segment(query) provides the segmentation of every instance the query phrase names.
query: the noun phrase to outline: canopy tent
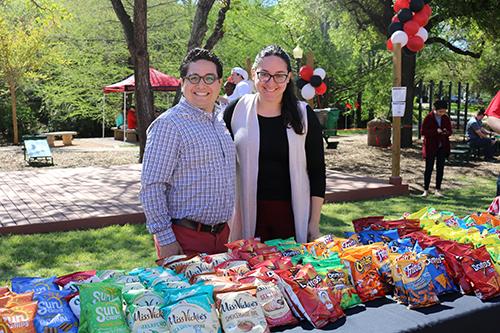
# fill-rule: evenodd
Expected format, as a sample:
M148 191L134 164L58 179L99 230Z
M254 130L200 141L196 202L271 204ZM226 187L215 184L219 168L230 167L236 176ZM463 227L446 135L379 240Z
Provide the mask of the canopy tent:
M105 95L111 93L123 93L123 108L124 128L126 128L126 97L127 93L133 93L135 90L135 78L133 74L127 78L119 82L103 87L103 101L102 116L103 114L102 132L104 137L105 126L104 119L105 121L104 113ZM180 85L180 80L156 70L150 67L149 72L151 87L153 91L176 91ZM124 132L124 142L126 138L126 136Z

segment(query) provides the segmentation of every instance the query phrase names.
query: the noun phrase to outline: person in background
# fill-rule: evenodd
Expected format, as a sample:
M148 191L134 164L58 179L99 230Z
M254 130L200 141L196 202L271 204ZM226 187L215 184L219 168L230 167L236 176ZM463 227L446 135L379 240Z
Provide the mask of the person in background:
M182 97L178 104L160 115L150 126L147 131L147 139L142 167L140 199L145 213L148 231L153 234L159 259L182 253L189 254L204 252L213 254L226 251L224 244L228 242L229 228L227 222L232 216L235 202L236 154L234 143L223 122L215 114L215 103L219 95L222 83L222 63L213 53L204 49L196 48L189 51L180 67Z
M326 179L322 133L318 118L305 102L299 102L295 94L290 57L283 49L276 45L272 45L260 50L251 69L257 93L245 95L229 104L224 113L224 120L235 141L237 152L237 201L235 213L231 226L231 239L258 237L263 241L271 239L295 237L296 241L303 243L320 237L319 229L321 209L324 200Z
M116 127L121 129L122 127L123 129L124 121L123 115L120 111L120 114L119 112L115 118L115 123Z
M495 132L500 134L500 89L494 97L486 109L485 113L488 117L487 119L487 123L491 130ZM497 191L496 196L500 196L500 174L497 179Z
M230 102L234 101L246 94L252 94L252 88L248 81L248 75L247 71L240 67L234 67L231 72L231 76L232 82L236 85L233 93L227 97L229 103Z
M441 186L444 174L445 159L450 155L450 143L449 138L452 134L451 123L450 119L447 114L448 103L442 100L434 101L433 109L424 119L421 130L422 135L424 136L422 150L422 154L425 161L424 184L424 191L422 194L424 197L428 195L434 164L436 164L436 185L435 196L442 197Z
M136 111L133 105L127 111L126 115L127 117L127 128L130 129L136 129L137 125L137 122Z
M485 160L494 160L494 156L496 145L495 139L491 139L489 136L493 134L493 132L489 131L483 127L482 121L485 116L485 109L479 109L475 116L471 117L467 123L466 128L466 132L469 145L472 148L478 148L483 151L485 156Z

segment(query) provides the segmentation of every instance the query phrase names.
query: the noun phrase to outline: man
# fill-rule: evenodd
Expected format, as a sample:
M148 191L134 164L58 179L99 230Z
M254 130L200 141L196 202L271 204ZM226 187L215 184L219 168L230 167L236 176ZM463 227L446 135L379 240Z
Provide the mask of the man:
M247 71L240 67L234 67L231 72L231 77L232 81L236 86L233 93L227 97L229 103L238 99L243 95L252 93L252 88L248 81L248 75Z
M178 104L162 114L152 123L147 132L147 140L142 169L140 197L146 217L147 228L154 236L158 257L162 258L182 253L189 254L201 252L210 253L224 252L229 234L227 222L231 217L235 198L235 149L232 139L223 122L214 115L215 102L221 89L222 65L219 59L207 50L197 48L190 51L180 65L181 87L183 96Z
M482 121L485 115L485 109L480 109L473 118L471 117L466 126L466 132L469 144L471 148L479 148L484 151L485 160L492 160L495 150L495 140L488 137L493 133L484 128L482 125Z

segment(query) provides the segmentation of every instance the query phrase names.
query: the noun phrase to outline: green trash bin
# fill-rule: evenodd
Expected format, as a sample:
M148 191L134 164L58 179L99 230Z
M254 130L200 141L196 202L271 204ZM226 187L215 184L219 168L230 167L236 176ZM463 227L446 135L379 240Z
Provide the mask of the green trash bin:
M340 109L330 108L326 108L324 109L315 109L315 114L316 114L323 129L322 133L324 139L327 144L328 148L336 148L338 142L328 142L328 138L333 136L337 136L337 124L340 113Z

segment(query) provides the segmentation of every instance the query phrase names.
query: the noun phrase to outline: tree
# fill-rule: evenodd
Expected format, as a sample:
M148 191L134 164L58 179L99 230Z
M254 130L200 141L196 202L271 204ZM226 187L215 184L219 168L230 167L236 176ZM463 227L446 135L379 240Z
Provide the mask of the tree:
M444 31L452 29L455 24L461 27L469 25L473 23L478 25L483 29L496 36L498 31L498 16L495 10L499 5L499 0L473 2L465 0L438 0L431 3L434 13L426 27L431 37L426 41L426 45L435 44L441 44L453 52L464 55L477 58L481 57L481 51L467 48L474 45L464 43L458 44L447 40L439 35ZM353 15L359 29L363 30L371 26L376 28L381 35L386 36L388 26L394 13L392 0L370 0L364 1L350 0L327 1L332 4L339 4ZM403 127L401 133L401 147L409 147L412 143L412 130L414 89L414 83L416 63L416 54L404 54L402 58L402 85L407 87L406 111L402 121Z
M11 99L13 138L13 143L18 145L19 141L17 118L17 100L16 91L25 79L39 77L41 67L49 61L57 60L57 56L51 52L53 45L49 39L50 34L60 26L60 21L66 18L66 12L50 1L42 1L22 4L6 1L0 4L2 8L0 12L0 60L0 76L7 82Z
M150 84L149 67L149 57L147 45L147 0L134 0L134 19L133 23L124 7L121 0L111 0L114 10L122 25L124 32L128 48L134 65L135 87L135 97L136 103L138 132L140 144L140 162L142 162L146 141L146 129L154 118L153 96Z

